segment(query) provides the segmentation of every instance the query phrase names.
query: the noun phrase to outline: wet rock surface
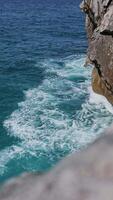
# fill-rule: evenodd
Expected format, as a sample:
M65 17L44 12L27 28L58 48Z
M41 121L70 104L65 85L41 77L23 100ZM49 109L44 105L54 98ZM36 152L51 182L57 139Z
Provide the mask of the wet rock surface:
M96 71L97 72L93 73L92 74L93 79L92 84L94 91L105 96L108 100L109 101L113 104L113 0L86 0L81 3L81 8L86 14L86 27L88 38L89 43L88 52L88 59L91 64L93 64L96 69L92 72ZM96 78L93 76L97 74L97 75Z
M32 174L25 174L18 178L12 180L7 183L1 188L0 195L0 200L56 200L60 199L65 200L106 200L106 199L113 200L113 158L112 160L113 154L113 126L109 130L105 131L105 135L84 151L77 153L75 153L64 160L55 168L51 171L44 175Z

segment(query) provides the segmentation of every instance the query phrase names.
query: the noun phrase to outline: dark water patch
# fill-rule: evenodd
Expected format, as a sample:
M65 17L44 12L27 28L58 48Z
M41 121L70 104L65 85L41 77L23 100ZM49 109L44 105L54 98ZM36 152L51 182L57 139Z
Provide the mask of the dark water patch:
M74 92L74 83L78 84L85 80L81 77L71 79L63 77L59 75L59 70L63 73L65 73L66 62L63 60L68 56L76 54L83 54L86 50L87 44L85 36L84 22L84 18L79 8L80 1L71 0L67 1L61 0L28 0L30 1L22 0L5 0L0 2L1 19L0 26L0 109L0 166L1 180L14 176L24 171L45 170L56 163L61 158L71 151L71 144L66 142L61 146L62 141L67 141L66 136L62 140L63 133L58 133L63 129L67 134L68 130L66 128L72 117L73 109L75 113L74 102L74 98L71 97ZM66 105L62 109L57 107L60 103ZM73 92L69 94L67 93L73 88ZM78 104L77 109L81 106ZM65 119L67 120L65 125ZM65 110L63 114L63 109Z

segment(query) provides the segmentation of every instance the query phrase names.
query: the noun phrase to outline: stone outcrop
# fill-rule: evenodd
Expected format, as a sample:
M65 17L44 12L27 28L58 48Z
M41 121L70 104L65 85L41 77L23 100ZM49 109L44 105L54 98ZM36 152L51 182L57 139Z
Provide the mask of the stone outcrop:
M52 170L46 174L25 174L17 178L10 180L0 188L0 200L96 200L113 200L113 125L110 129L106 130L102 137L98 139L95 143L90 146L85 150L74 154L69 156L65 159ZM88 51L88 57L87 62L88 62L94 65L92 76L92 86L94 91L105 96L113 104L113 0L84 0L81 5L81 7L86 14L86 25L88 37L89 44Z
M94 91L105 96L108 100L109 101L113 104L113 0L83 0L82 5L81 3L81 8L86 14L86 27L88 38L88 59L89 63L93 64L94 68L92 75L92 86Z
M34 174L24 175L16 179L14 179L5 184L1 189L0 196L0 200L105 200L110 199L108 200L113 200L113 127L110 129L104 132L108 134L106 134L99 139L93 144L84 151L76 153L68 157L64 160L57 166L51 171L44 175L39 175Z

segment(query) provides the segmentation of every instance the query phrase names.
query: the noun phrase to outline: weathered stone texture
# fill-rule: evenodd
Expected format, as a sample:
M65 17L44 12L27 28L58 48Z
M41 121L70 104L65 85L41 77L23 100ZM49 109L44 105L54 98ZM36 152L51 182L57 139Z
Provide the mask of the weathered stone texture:
M93 81L92 84L94 91L103 95L112 103L113 103L113 0L86 0L82 3L81 7L86 14L86 29L87 29L89 45L88 50L88 59L94 66L97 70L97 76L95 80L97 80L98 81ZM92 77L93 75L95 73L92 73ZM91 13L93 14L91 16L90 12Z

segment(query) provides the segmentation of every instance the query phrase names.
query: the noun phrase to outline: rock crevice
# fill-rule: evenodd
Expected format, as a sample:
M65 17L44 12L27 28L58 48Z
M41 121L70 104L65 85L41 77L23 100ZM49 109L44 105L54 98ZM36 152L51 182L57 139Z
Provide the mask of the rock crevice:
M84 0L81 5L81 9L86 13L86 27L88 38L88 52L87 54L89 63L93 64L94 68L92 74L92 87L95 92L99 94L103 95L107 98L109 102L113 104L113 0Z

